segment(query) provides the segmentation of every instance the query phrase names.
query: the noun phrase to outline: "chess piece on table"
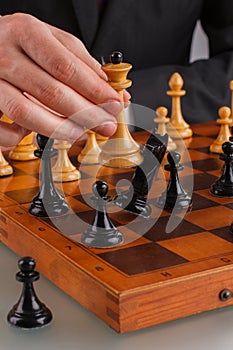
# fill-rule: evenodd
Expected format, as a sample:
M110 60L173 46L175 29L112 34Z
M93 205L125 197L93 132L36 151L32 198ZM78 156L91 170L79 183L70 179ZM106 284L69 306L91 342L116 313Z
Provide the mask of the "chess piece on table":
M3 177L8 176L13 174L13 170L12 166L8 163L3 154L1 148L0 149L0 177Z
M97 181L93 184L92 189L94 195L95 196L91 198L96 210L94 218L92 224L88 228L82 235L81 242L86 245L93 247L100 248L104 248L113 247L119 244L123 241L123 237L121 232L114 226L109 217L107 213L106 208L107 202L111 199L107 195L108 190L108 186L105 182L101 181Z
M34 155L34 151L35 151L37 147L35 146L33 142L34 138L34 134L32 131L31 133L23 138L18 144L18 145L13 148L9 153L9 158L13 160L20 161L27 161L36 159L38 158Z
M211 194L215 196L222 197L233 197L233 143L231 142L225 142L222 146L223 153L221 154L220 155L220 159L224 161L224 165L223 169L222 174L211 187L210 190Z
M189 125L189 124L186 123L182 114L181 107L181 97L185 95L186 91L182 89L184 83L182 78L179 73L175 72L171 77L169 81L170 90L167 91L167 95L171 96L172 98L172 108L170 120L170 127L167 128L168 130L169 135L173 138L187 138L191 137L193 133Z
M103 145L101 149L99 160L101 164L105 166L121 168L124 167L133 167L140 164L142 161L142 156L140 152L140 147L133 139L129 131L126 121L125 111L123 109L117 117L117 129L114 135L109 138ZM131 64L123 62L123 55L119 52L113 52L110 58L112 62L102 66L103 71L106 73L109 79L109 83L120 95L123 102L123 93L124 89L130 87L132 82L127 79L127 75L132 66Z
M42 327L50 323L52 319L52 314L50 310L39 300L36 294L33 286L33 282L38 281L40 277L39 272L35 271L35 260L30 257L24 257L19 260L18 264L20 271L16 275L16 280L23 283L23 288L22 293L19 300L13 307L8 314L7 319L10 324L22 328L29 329Z
M76 181L80 179L81 175L77 168L72 164L68 156L68 150L70 149L71 145L68 141L62 140L56 140L54 143L54 149L57 149L58 153L57 161L56 162L52 169L53 180L56 182L65 182Z
M215 121L220 125L220 129L217 137L214 141L210 146L210 151L214 153L221 153L223 152L222 147L223 143L228 141L231 136L230 126L232 122L231 113L231 109L228 107L224 106L218 109L219 118Z
M93 131L89 130L87 131L88 137L86 143L80 154L78 156L78 161L83 164L98 164L99 162L100 147L99 146L96 139L96 135Z
M161 107L163 106L156 108L156 113L157 117L154 118L154 121L157 125L157 132L159 135L163 135L167 134L167 131L166 124L168 124L170 120L171 119L167 118L168 110L166 107ZM169 135L168 140L167 151L172 151L176 149L176 145L175 143Z
M57 154L57 151L52 148L54 140L39 134L37 134L37 141L39 149L34 152L36 156L41 159L42 165L41 175L40 178L41 182L40 186L40 190L36 197L33 198L32 203L29 208L29 213L35 216L44 217L49 217L58 216L64 214L69 211L69 206L66 202L61 194L57 190L54 185L52 177L51 162L51 158Z
M160 196L157 201L157 205L162 208L169 210L173 210L174 209L178 211L182 209L189 209L192 204L192 200L190 196L186 193L181 184L178 175L178 171L182 171L184 167L180 164L180 160L181 156L177 151L172 151L168 153L167 159L169 164L166 164L164 168L165 170L170 172L170 176L167 188Z
M151 207L147 201L147 197L153 182L154 178L158 171L163 158L165 154L168 141L168 135L166 134L162 136L158 134L151 134L147 142L143 152L143 162L138 166L137 166L132 179L130 188L128 190L124 191L118 195L114 199L114 204L128 211L146 218L150 216L151 212Z

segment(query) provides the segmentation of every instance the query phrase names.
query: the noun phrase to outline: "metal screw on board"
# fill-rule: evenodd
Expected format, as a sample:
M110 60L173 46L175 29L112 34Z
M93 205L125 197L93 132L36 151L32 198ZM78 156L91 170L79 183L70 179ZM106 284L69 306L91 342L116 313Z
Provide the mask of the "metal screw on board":
M226 289L222 290L219 294L219 299L224 302L229 300L233 295L231 291L229 289Z

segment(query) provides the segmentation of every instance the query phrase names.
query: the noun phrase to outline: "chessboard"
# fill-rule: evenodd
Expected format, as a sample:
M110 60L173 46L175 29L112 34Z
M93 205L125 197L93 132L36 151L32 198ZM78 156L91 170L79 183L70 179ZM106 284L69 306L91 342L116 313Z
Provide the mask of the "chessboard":
M124 241L119 246L104 249L87 247L80 243L82 234L91 223L94 215L94 210L90 203L92 183L97 179L106 181L109 187L108 195L113 196L120 190L126 188L133 174L134 168L115 169L98 165L82 165L77 163L77 156L81 150L82 145L76 144L70 149L70 159L81 171L81 180L55 184L64 195L71 208L68 213L56 218L39 218L28 214L28 208L33 198L39 191L40 160L24 162L10 161L14 169L14 175L0 178L0 235L1 241L20 256L31 256L37 261L37 269L69 295L115 330L122 333L131 331L233 304L233 299L228 291L233 291L233 236L230 230L233 219L233 198L221 198L212 196L209 191L210 187L220 175L223 164L218 155L209 152L209 147L218 133L218 126L214 123L205 123L192 126L193 136L184 141L187 148L180 149L181 159L184 169L179 174L182 185L188 191L193 188L192 193L193 206L185 213L165 211L156 205L156 200L165 187L168 176L162 167L166 162L166 156L159 172L154 181L148 197L152 210L151 216L147 219L127 212L111 203L107 206L109 216L116 227L123 233ZM143 131L134 133L134 138L143 145L149 136L148 132Z

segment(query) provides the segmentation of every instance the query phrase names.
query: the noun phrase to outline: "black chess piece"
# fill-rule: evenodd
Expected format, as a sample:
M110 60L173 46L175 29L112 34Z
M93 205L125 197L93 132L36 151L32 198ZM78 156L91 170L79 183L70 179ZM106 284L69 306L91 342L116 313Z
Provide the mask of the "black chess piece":
M181 155L176 151L172 151L168 153L167 158L169 164L166 164L164 168L165 170L170 172L170 176L167 188L160 196L157 201L158 206L167 210L173 210L189 209L192 204L192 200L190 196L185 192L180 182L178 175L178 171L182 171L184 167L180 163Z
M53 149L53 144L54 140L42 135L37 134L37 142L39 147L40 148L34 151L35 156L41 159L42 163L41 179L40 190L38 194L33 198L32 203L29 208L29 211L32 215L40 217L51 217L58 216L64 214L69 211L70 207L69 206L64 199L64 198L57 190L54 185L52 177L51 164L51 158L57 154L57 150Z
M222 174L211 187L210 190L211 194L215 196L222 197L233 197L233 142L224 142L222 146L223 154L220 154L220 159L224 161L224 165L223 167ZM232 136L229 138L233 140Z
M166 151L168 140L168 135L161 136L155 133L152 133L149 138L142 153L143 153L143 162L138 166L137 166L131 182L131 185L128 190L124 191L118 195L114 199L114 204L132 213L137 214L141 216L146 218L150 216L151 212L151 208L147 200L148 193L152 185L154 179L159 169L161 163Z
M95 205L96 211L95 216L92 223L82 235L81 242L86 245L93 247L102 248L111 247L119 244L123 241L123 237L121 232L114 226L107 214L106 209L106 205L110 198L107 194L108 190L108 185L103 181L97 181L92 185L92 190L94 195L91 199L93 204Z
M110 62L113 64L118 64L123 62L123 54L121 52L117 51L113 51L110 56Z
M30 257L23 257L18 261L18 265L20 270L16 275L16 280L23 283L23 288L22 293L19 300L13 307L8 314L7 319L10 324L22 328L29 329L42 327L50 323L52 319L52 314L50 310L39 300L34 290L33 282L38 281L40 277L39 272L35 271L35 260Z

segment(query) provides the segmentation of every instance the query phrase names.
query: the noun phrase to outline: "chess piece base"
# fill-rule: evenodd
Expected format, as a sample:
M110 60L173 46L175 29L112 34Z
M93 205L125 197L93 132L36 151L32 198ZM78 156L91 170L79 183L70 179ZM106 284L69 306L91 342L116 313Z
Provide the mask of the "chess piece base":
M110 248L114 246L118 245L123 241L123 237L121 233L118 229L114 228L110 230L106 230L105 228L98 227L97 230L93 231L90 226L82 236L81 242L86 245L89 246L97 248Z
M16 327L26 329L39 328L43 327L47 325L51 322L52 318L52 314L50 310L44 305L41 305L41 308L37 311L32 314L29 313L29 314L21 312L19 310L18 304L16 304L8 314L7 319L10 324Z
M103 166L117 168L121 168L134 167L141 164L143 160L143 159L142 155L138 152L134 154L131 154L123 156L117 157L110 154L107 154L103 152L100 153L99 161Z
M14 149L10 151L9 156L10 159L18 161L21 161L34 160L38 158L34 155L34 151L38 148L37 147L33 145L27 146L29 145L19 145L14 148Z
M229 185L225 186L221 183L217 182L211 186L210 191L213 196L222 197L229 197L227 198L233 197L233 185Z
M167 191L165 191L165 193L160 196L157 201L156 205L161 208L169 211L174 209L175 211L179 211L183 209L190 209L192 205L192 199L187 194L183 194L176 196L169 195L169 197L167 197Z
M68 171L57 172L53 170L53 181L56 182L70 182L79 180L81 177L81 175L79 171L75 168L73 170L68 172Z
M168 128L168 132L169 136L175 139L183 138L183 139L191 137L193 134L192 130L188 127L189 128L182 129L176 128L176 130L174 129Z
M78 162L84 164L98 164L99 162L99 152L101 151L97 150L97 152L92 154L90 153L84 154L80 153L78 157Z
M217 154L222 153L223 153L222 148L222 142L221 144L215 143L214 143L210 145L210 152L215 153L219 153Z
M13 174L13 169L11 165L7 164L2 167L0 167L0 177L2 177L9 176Z
M51 203L52 204L46 203L46 209L43 202L43 200L38 197L35 197L32 203L29 208L29 213L35 216L40 217L52 217L59 216L65 214L69 211L70 207L69 206L66 202L61 199Z
M114 202L115 205L134 214L136 214L146 218L150 217L152 211L150 206L147 202L147 199L143 197L134 195L130 201L129 203L129 197L128 190L124 195L124 192L119 195L115 197Z

